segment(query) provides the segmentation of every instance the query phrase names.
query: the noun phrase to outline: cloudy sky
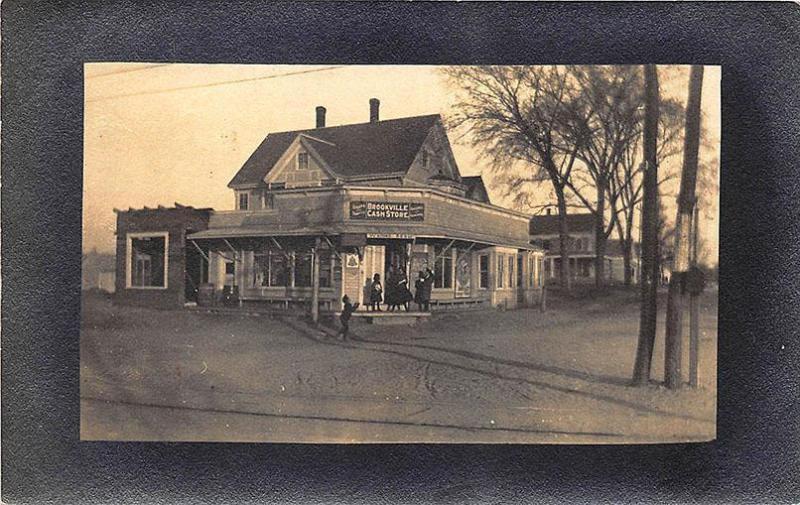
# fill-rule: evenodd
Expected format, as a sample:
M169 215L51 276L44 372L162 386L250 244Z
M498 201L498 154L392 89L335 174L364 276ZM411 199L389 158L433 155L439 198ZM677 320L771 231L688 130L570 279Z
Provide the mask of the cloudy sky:
M226 185L267 133L314 127L316 105L326 106L328 126L369 121L368 99L374 97L381 99L381 119L436 113L447 115L455 97L436 66L336 66L94 63L85 65L83 250L114 251L115 208L181 204L227 210L234 207L233 193ZM707 159L718 158L720 118L720 67L706 67L702 100L705 124L716 150L700 154ZM457 163L463 175L490 174L471 148L452 139ZM686 99L688 72L676 72L677 77L662 83L662 94ZM716 216L702 223L704 238L716 258L718 235ZM494 203L503 204L503 199L491 190Z

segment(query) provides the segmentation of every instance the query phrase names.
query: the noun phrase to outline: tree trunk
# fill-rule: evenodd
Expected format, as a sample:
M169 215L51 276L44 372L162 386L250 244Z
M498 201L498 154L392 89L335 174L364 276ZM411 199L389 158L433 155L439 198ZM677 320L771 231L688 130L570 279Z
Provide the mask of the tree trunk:
M624 286L632 286L632 243L627 239L623 239L621 242L623 256L624 274Z
M645 85L645 114L643 138L643 150L645 165L643 186L644 196L641 224L642 228L641 304L639 334L633 380L636 385L644 385L649 382L651 370L652 356L656 333L657 313L657 289L659 278L658 255L658 201L657 144L659 113L659 90L656 65L644 65Z
M670 280L667 310L665 346L665 382L668 388L677 390L681 385L682 379L681 368L682 320L685 296L683 292L685 277L689 269L689 255L690 241L688 236L691 226L696 199L696 186L700 133L701 107L701 96L703 76L703 65L693 65L690 72L689 95L687 104L684 146L684 155L676 223L674 255L672 273Z
M595 285L599 288L605 284L605 256L606 250L605 217L605 194L606 192L605 183L602 179L598 178L597 183L597 207L595 217Z
M560 283L563 289L567 291L571 291L571 278L569 262L569 240L567 218L567 211L566 198L562 189L556 191L558 211L559 211L559 242L561 266L560 269Z
M635 207L633 207L629 215L626 219L624 235L621 240L623 256L623 260L625 265L625 275L624 280L625 286L631 286L633 283L633 273L632 269L633 265L633 227L634 211Z

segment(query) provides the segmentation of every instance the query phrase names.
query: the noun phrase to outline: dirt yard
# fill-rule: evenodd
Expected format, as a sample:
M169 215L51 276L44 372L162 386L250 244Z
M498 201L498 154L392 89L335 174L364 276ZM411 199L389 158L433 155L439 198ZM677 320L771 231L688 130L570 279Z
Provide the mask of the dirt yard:
M701 306L701 388L670 391L659 385L663 377L663 304L654 358L653 385L641 388L629 387L638 330L638 304L635 292L613 291L601 297L549 297L547 313L534 309L478 311L436 315L431 321L414 326L377 326L361 323L351 324L353 340L342 343L296 319L152 310L113 306L106 297L84 296L81 344L81 437L90 440L263 441L282 442L625 443L711 440L715 437L717 293L704 295ZM688 371L688 337L683 368Z

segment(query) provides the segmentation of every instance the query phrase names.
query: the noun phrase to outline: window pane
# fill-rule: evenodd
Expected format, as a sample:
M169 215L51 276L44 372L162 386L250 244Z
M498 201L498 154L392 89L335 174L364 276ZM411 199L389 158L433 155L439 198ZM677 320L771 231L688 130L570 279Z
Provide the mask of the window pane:
M331 251L323 249L319 251L320 264L320 287L324 288L331 287L332 283L331 260Z
M310 253L296 253L295 258L295 287L311 287L311 277L312 257Z
M505 260L504 255L497 255L497 288L504 288L505 276Z
M131 241L131 285L139 287L165 287L164 269L165 261L165 237L149 237L133 238Z
M249 207L249 202L248 193L240 193L239 198L239 206L240 210L247 210Z
M279 252L270 252L269 259L270 257L269 274L269 286L278 286L283 287L287 286L289 277L288 272L288 263L284 255Z
M543 275L543 265L544 261L542 259L538 259L540 260L537 260L538 266L538 284L539 286L543 286L543 280L544 282Z
M435 279L434 280L434 287L439 288L453 288L453 273L452 269L453 265L452 253L452 249L444 250L444 247L440 246L434 246L434 252L436 259L434 266Z
M479 285L480 288L487 288L489 285L489 257L485 255L479 257L479 270L480 274Z
M253 287L264 287L269 285L269 254L254 254L253 279Z
M439 288L443 288L443 265L442 258L438 258L439 254L441 254L438 248L434 248L434 253L437 257L436 261L435 260L434 271L435 276L434 283L434 287Z

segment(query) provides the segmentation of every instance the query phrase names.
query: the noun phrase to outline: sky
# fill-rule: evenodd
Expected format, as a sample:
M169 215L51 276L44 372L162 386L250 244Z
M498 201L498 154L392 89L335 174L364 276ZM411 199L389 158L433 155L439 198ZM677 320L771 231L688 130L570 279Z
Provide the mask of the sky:
M314 127L316 105L326 106L328 126L369 121L369 98L380 98L380 118L385 119L437 113L447 116L456 98L438 66L343 66L113 63L86 63L85 69L83 216L83 251L114 252L115 209L180 205L228 210L234 208L234 196L226 185L268 133ZM701 152L701 159L719 159L721 67L706 67L702 100L704 126L708 129L713 149ZM507 205L506 200L491 188L491 173L475 150L451 136L454 154L462 175L484 175L494 204ZM688 67L675 71L676 78L662 81L661 92L666 97L686 98L688 87ZM712 216L701 224L701 234L712 258L718 257L718 204Z

